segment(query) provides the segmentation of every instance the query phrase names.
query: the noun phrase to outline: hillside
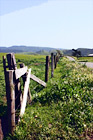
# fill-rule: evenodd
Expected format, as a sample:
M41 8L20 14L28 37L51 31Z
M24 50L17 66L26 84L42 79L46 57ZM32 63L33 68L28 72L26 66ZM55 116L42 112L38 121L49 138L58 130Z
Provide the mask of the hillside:
M13 46L9 47L0 47L0 52L11 53L12 52L17 53L21 53L28 52L37 53L38 55L39 51L41 54L42 49L45 53L46 51L46 54L54 50L57 50L54 48L45 47L41 47L27 46Z
M54 52L58 49L62 51L64 55L70 55L71 57L72 53L72 50L64 49L56 48L46 47L42 47L28 46L13 46L9 47L0 47L0 52L9 53L13 52L16 53L32 54L49 55L51 52ZM80 51L81 51L82 56L86 56L90 54L93 54L93 49L81 48L76 49Z

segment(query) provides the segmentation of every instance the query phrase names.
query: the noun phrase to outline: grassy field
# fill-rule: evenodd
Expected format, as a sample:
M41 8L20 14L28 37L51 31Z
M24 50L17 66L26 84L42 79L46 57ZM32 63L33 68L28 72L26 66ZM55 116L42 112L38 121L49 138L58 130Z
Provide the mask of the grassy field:
M43 140L71 140L84 139L88 137L90 137L92 129L92 117L93 119L92 112L92 103L93 83L93 70L91 70L87 68L82 67L81 65L77 64L74 62L69 62L66 58L62 58L64 59L61 59L56 70L55 69L54 78L49 81L46 88L39 92L34 94L32 104L27 106L26 112L24 116L19 124L16 128L14 136L9 137L6 139L13 140Z
M91 69L86 68L74 62L70 62L65 58L61 58L61 59L58 64L57 68L54 73L54 78L50 79L48 83L47 82L47 87L43 89L42 88L41 86L32 81L31 80L30 86L32 97L32 103L29 105L27 105L26 111L19 124L16 128L14 134L14 136L10 136L5 139L8 140L60 140L83 140L88 139L91 137L93 125L92 120L93 122L93 108L92 110L93 102L93 70ZM45 56L41 56L21 55L14 55L16 56L17 64L24 62L27 66L32 68L32 73L34 74L43 80L44 80L45 70ZM5 97L4 76L3 74L2 61L0 57L1 66L0 69L1 75L0 90L0 101L2 105L4 102L3 98ZM1 98L2 96L2 100L1 102Z
M77 60L77 61L82 62L82 61L85 62L93 62L93 57L79 57Z

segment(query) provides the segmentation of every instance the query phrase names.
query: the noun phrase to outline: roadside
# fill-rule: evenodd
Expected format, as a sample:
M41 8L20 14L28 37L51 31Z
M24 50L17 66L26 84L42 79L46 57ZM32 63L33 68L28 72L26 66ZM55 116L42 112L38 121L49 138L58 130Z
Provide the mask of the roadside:
M84 65L85 65L90 68L93 68L93 62L77 62ZM69 56L65 56L71 61L75 61L75 59Z
M65 56L71 61L75 61L75 59L69 56Z
M93 62L77 62L84 65L85 65L90 68L93 68Z

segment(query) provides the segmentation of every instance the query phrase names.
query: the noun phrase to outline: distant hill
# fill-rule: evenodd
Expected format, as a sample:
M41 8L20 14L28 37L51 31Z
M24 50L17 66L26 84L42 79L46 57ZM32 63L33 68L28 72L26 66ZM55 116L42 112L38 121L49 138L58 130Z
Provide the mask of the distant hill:
M81 51L81 55L84 56L88 56L89 54L93 54L93 49L81 48L76 49L79 51ZM66 55L70 55L71 57L72 53L72 50L63 50L63 54Z
M37 51L36 53L42 55L49 55L50 53L49 52L44 50L39 50L41 51Z
M56 50L58 50L58 48L45 47L41 47L29 46L12 46L10 47L0 47L0 52L10 53L15 52L13 53L18 53L31 54L35 54L48 55L52 53L50 52L56 52ZM93 54L93 49L81 48L76 49L80 51L81 51L82 56L86 56L90 54ZM61 50L62 51L64 55L70 55L71 57L72 53L72 50L60 49L59 50Z
M54 48L45 47L41 47L27 46L12 46L10 47L0 47L0 52L4 52L9 53L13 52L16 53L25 53L23 52L31 53L29 52L33 53L42 54L44 53L45 54L49 54L49 52L57 50Z

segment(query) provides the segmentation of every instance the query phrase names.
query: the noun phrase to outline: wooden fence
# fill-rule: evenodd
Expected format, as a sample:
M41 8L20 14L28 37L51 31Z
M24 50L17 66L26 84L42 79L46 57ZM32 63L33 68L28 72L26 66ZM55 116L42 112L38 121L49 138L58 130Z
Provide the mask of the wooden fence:
M5 58L5 56L3 56L3 63L5 79L6 89L7 106L8 124L8 132L12 134L13 134L15 127L18 122L23 115L24 114L27 101L31 102L31 95L29 86L30 80L31 79L42 85L44 87L46 87L46 82L48 82L49 78L49 73L50 57L48 56L46 56L46 60L45 73L45 82L35 76L36 75L31 74L31 67L29 70L28 67L23 64L20 64L20 68L18 69L16 64L16 60L14 55L12 52L11 54L7 54ZM51 54L51 78L52 78L54 74L54 70L56 67L60 57L57 53L55 56L52 52ZM20 79L21 77L23 81L23 83L24 89L22 94Z
M51 63L51 79L54 75L54 69L56 69L58 61L59 61L60 57L63 57L61 56L60 55L56 53L57 54L51 53L51 60L50 62L50 57L48 56L46 56L46 63L45 76L45 82L48 82L49 78L49 67Z

